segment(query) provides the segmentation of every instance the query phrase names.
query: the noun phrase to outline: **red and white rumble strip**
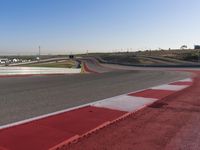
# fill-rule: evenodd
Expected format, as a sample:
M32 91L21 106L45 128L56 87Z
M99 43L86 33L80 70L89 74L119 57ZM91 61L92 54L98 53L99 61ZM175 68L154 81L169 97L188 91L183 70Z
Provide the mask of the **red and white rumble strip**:
M3 126L0 126L0 150L53 150L61 149L68 144L73 141L107 125L114 122L119 119L125 116L149 105L176 92L184 89L192 85L193 81L191 78L186 78L188 79L181 80L167 84L162 85L143 90L138 91L102 100L87 104L77 107L53 113L11 124Z

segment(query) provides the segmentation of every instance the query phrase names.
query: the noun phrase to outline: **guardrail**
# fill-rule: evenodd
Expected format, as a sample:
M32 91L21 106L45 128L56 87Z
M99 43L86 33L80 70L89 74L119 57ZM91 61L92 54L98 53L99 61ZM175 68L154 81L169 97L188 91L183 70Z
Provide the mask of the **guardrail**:
M152 64L154 65L150 64L149 65L147 64L138 64L126 63L114 62L108 61L97 59L100 63L109 64L114 64L127 66L140 67L164 67L173 68L177 67L184 68L191 67L198 68L200 67L200 63L199 66L197 63L196 65L194 64L195 65L189 64L170 64L172 65L164 64Z

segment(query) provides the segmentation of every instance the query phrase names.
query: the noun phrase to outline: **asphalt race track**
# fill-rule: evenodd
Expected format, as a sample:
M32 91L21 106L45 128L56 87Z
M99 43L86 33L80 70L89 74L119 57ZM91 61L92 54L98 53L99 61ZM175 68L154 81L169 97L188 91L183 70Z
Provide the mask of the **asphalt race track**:
M94 73L88 74L62 75L45 76L16 77L0 78L0 125L3 125L46 114L87 103L107 98L137 90L174 81L180 79L182 79L189 76L189 74L180 72L164 71L151 71L139 70L141 71L133 70L113 70L106 68L101 70L101 71L106 73L98 74ZM94 69L95 64L92 64L92 62L88 62L88 66ZM97 71L101 68L98 66Z

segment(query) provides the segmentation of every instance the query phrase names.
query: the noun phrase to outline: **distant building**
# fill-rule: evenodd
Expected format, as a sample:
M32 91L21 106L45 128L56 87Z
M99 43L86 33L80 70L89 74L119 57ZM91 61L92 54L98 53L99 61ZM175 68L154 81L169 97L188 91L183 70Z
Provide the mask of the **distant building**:
M39 61L40 59L40 57L36 57L36 60Z
M8 60L7 58L0 58L0 64L5 64L9 61Z
M196 45L195 44L194 49L200 49L200 45Z
M69 55L70 60L71 59L74 59L74 55Z
M17 63L19 60L14 58L12 61L13 63Z

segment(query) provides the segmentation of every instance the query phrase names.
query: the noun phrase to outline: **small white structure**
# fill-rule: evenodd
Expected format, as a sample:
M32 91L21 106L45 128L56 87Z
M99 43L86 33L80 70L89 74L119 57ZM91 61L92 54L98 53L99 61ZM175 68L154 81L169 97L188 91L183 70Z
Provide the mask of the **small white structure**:
M41 57L36 57L36 61L37 59L39 62L40 58Z
M0 64L4 64L8 62L8 59L6 58L0 58Z
M12 61L13 63L17 63L18 61L19 60L14 58Z

